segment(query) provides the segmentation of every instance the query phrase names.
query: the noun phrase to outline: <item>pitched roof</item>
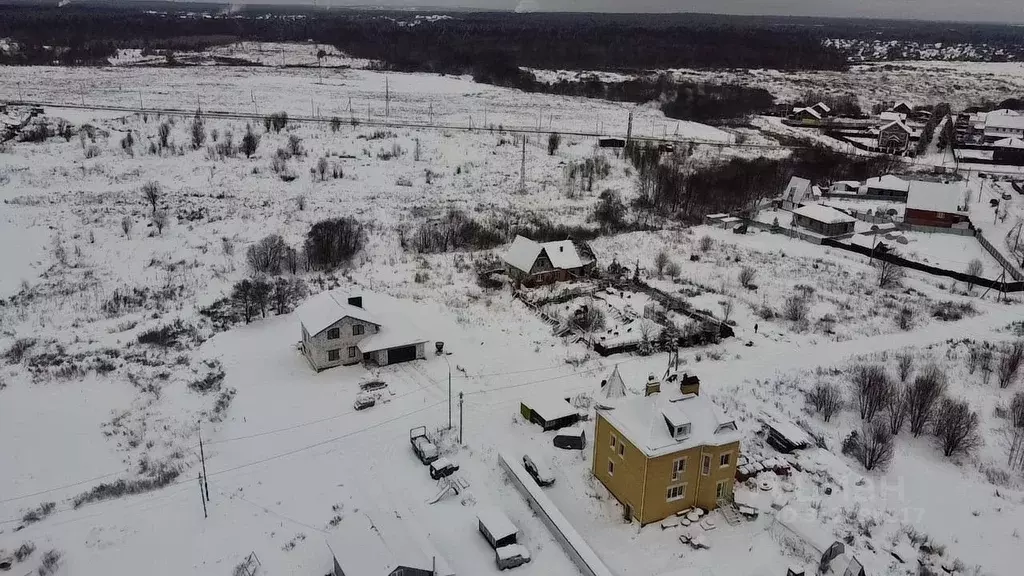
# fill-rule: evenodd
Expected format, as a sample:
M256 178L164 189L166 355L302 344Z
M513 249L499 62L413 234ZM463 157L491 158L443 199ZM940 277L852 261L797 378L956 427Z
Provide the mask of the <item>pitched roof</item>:
M624 398L626 395L626 390L624 382L619 372L619 367L617 363L613 371L613 372L606 382L600 393L603 397L609 399Z
M563 398L549 395L539 395L521 401L543 419L548 422L572 416L577 414L577 410Z
M907 115L902 113L896 112L888 111L886 112L881 112L878 117L882 120L890 120L888 121L897 120L905 120Z
M823 102L819 102L813 106L812 107L820 110L826 113L830 112L832 110L831 109L828 105Z
M790 201L797 202L801 201L810 188L810 181L801 177L793 176L787 185L783 194L783 198Z
M581 255L573 241L568 240L539 243L518 234L503 256L503 261L517 269L529 273L541 251L545 251L554 269L572 269L581 267L590 262L590 258Z
M960 183L948 184L918 181L913 181L908 194L907 208L911 209L958 214L966 214L961 208L964 203L966 187Z
M851 222L855 222L857 220L845 213L828 206L817 204L809 204L793 210L793 213L820 222L827 224L831 224Z
M889 174L878 177L867 179L864 184L868 188L901 191L905 192L909 190L910 182L893 175Z
M347 296L337 290L330 290L316 295L306 300L297 310L299 320L311 337L318 334L345 317L351 317L380 326L379 321L365 309L348 304Z
M817 119L821 119L822 117L818 111L811 107L798 107L793 110L794 115L798 114L802 112L805 112L811 115Z
M1009 137L997 141L993 143L994 147L1008 148L1019 149L1024 149L1024 142L1021 138L1013 137Z
M1005 114L1000 114L994 115L990 113L986 118L986 129L992 128L1018 129L1016 130L1024 129L1024 116Z
M401 567L429 570L436 567L438 576L449 576L453 573L444 558L440 556L429 542L414 529L407 529L404 525L408 520L399 521L382 514L373 520L361 512L346 515L327 537L329 548L345 574L376 576L384 576Z
M613 403L611 408L599 411L599 415L604 418L648 457L656 457L691 449L697 446L720 446L739 441L740 435L736 428L734 419L725 416L714 403L705 397L691 394L684 395L676 391L665 391L647 396L635 396ZM690 434L679 439L674 438L666 422L666 412L677 420L683 419L690 424Z
M905 123L900 120L895 120L882 126L879 130L880 132L885 130L891 127L896 126L911 135L913 132Z

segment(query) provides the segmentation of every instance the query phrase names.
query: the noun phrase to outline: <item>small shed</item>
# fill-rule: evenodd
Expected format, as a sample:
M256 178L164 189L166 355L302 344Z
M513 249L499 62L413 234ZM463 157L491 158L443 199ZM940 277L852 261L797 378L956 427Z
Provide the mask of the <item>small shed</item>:
M572 427L563 429L558 431L553 440L554 446L561 449L580 450L585 449L586 443L586 437L585 432L582 427Z
M533 399L521 401L520 411L522 416L528 421L540 425L545 431L558 429L573 425L579 421L580 415L566 399L541 396Z
M768 432L768 444L782 453L790 453L797 450L806 448L811 445L811 438L805 431L788 420L771 416L767 414L762 414L761 419Z
M500 509L488 507L478 510L477 517L479 530L491 546L492 548L496 549L517 543L518 530L508 518Z
M599 148L624 148L626 143L624 139L614 138L600 138L599 141Z
M793 210L793 224L810 230L816 233L826 236L838 236L853 233L856 219L843 212L830 207L818 204L809 204Z

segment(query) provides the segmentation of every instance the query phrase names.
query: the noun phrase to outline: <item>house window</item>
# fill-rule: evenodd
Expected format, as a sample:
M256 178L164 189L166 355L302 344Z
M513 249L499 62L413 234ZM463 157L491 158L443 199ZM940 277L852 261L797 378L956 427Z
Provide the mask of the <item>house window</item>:
M711 455L705 454L702 458L701 475L708 475L710 472Z
M357 347L353 346L349 346L351 347L348 347L348 357L350 358L354 358L356 357L358 352Z
M687 457L683 457L677 459L673 461L672 474L672 480L676 480L680 478L685 473Z
M720 455L720 467L725 467L729 465L731 461L731 452L727 452Z
M352 327L352 332L353 336L363 335L364 333L364 326L361 324L354 324Z
M677 485L668 487L666 496L666 500L669 502L676 501L685 498L686 488L686 484Z
M617 441L616 437L614 434L610 435L610 447L614 450L615 450L617 445Z
M328 351L328 361L338 361L340 358L340 349L333 349Z
M614 474L614 462L610 459L609 458L608 465L608 472L609 476L613 476Z
M625 447L624 443L620 442L618 445L618 454L620 458L624 457Z
M727 497L730 493L730 480L719 481L716 485L716 499L721 499Z
M340 328L332 328L327 331L327 339L332 340L340 338Z
M691 430L691 425L688 423L682 425L675 428L675 437L680 438L685 437L689 435Z

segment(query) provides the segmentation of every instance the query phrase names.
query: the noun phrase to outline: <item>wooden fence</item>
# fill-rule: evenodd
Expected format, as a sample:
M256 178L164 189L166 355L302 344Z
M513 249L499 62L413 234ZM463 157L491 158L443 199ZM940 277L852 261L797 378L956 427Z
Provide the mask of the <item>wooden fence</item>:
M986 239L980 229L975 236L983 248L995 259L999 262L1007 273L1017 281L1024 281L1024 274L1021 273L1015 263L1012 263Z

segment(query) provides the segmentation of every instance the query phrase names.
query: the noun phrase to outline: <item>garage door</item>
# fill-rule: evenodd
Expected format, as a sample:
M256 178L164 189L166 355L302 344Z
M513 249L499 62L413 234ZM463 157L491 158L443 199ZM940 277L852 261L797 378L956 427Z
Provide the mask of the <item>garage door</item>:
M409 346L394 348L388 350L388 364L392 364L409 361L416 359L416 346L414 345Z

